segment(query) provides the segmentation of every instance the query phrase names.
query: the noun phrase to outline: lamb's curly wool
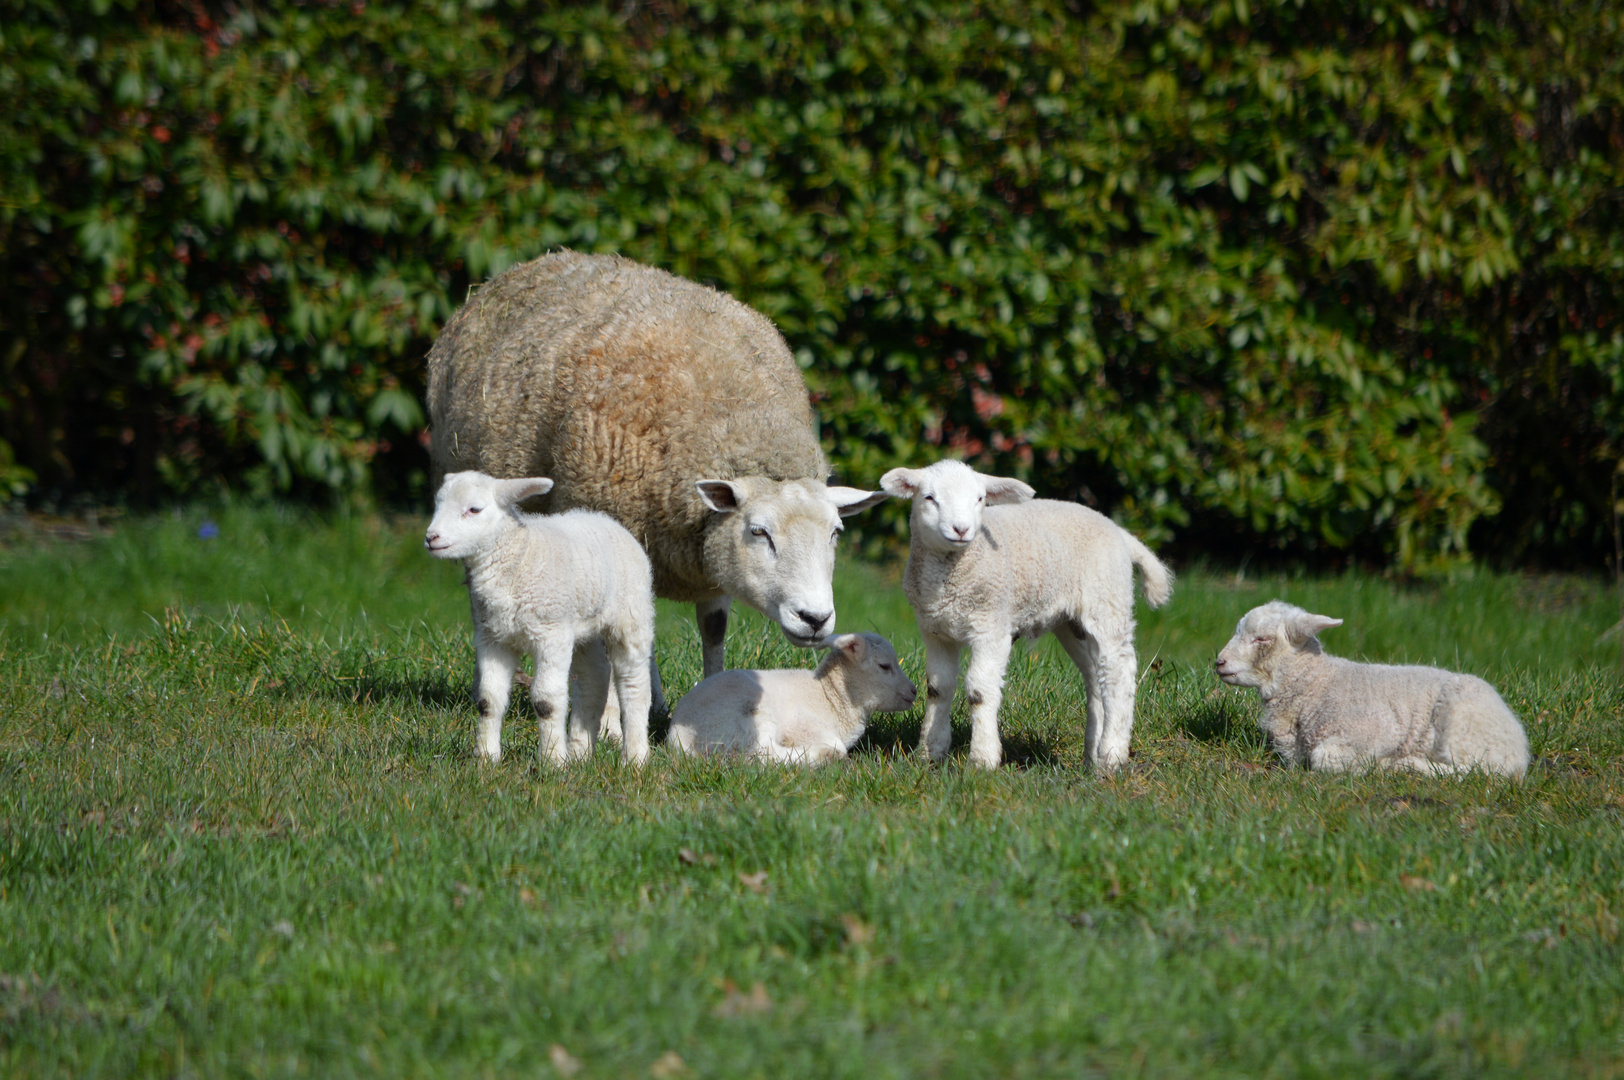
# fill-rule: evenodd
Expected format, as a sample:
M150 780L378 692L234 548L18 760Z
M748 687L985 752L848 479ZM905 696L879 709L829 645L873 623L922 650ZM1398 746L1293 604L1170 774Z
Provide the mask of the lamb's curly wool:
M783 338L764 316L723 293L623 258L562 251L511 268L476 291L442 332L428 356L428 398L435 474L472 469L503 477L548 476L557 484L545 509L592 508L612 515L644 545L652 563L656 595L698 604L707 675L720 669L728 599L737 596L779 622L797 644L812 645L833 628L831 535L840 529L839 517L878 502L884 494L826 487L827 468L801 373Z
M1137 539L1103 515L1073 503L1033 499L1033 489L1016 479L984 476L958 461L940 461L923 470L895 469L882 476L881 486L894 496L912 498L909 557L903 588L915 612L927 649L927 707L920 748L932 759L941 760L951 744L949 719L962 647L972 650L965 677L971 724L970 762L996 768L1002 756L996 717L1013 638L1054 634L1083 675L1088 688L1085 753L1095 767L1114 768L1128 761L1136 685L1132 568L1140 567L1149 606L1161 607L1171 596L1172 573Z
M1247 612L1215 662L1216 675L1226 684L1256 687L1265 705L1261 723L1275 750L1286 762L1329 771L1372 765L1434 773L1451 773L1477 769L1521 778L1529 765L1529 746L1521 724L1491 685L1478 677L1429 667L1364 664L1325 654L1316 634L1343 622L1276 600Z
M730 670L707 678L681 699L674 708L667 743L672 749L693 754L738 753L774 761L816 764L839 758L862 736L871 713L908 710L916 699L916 688L902 670L893 646L884 637L873 633L853 633L828 638L829 653L815 670Z
M475 697L479 713L478 754L499 761L501 729L519 656L529 652L536 663L530 694L540 722L539 756L557 761L590 751L598 735L612 669L626 760L641 764L648 755L647 721L650 704L649 661L654 633L654 607L648 558L633 537L608 515L580 509L553 516L520 514L517 503L550 490L548 478L498 480L476 471L448 474L437 493L434 517L425 533L425 548L436 557L465 563L473 618L477 676ZM572 666L579 695L569 713L569 740L565 736Z

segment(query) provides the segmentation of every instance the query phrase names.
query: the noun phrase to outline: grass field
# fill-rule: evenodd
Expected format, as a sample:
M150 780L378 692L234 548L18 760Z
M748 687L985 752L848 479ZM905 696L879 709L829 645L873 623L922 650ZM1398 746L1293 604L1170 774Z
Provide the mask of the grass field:
M211 512L218 537L200 539L203 512L131 520L82 543L14 535L0 562L0 1075L837 1077L1624 1076L1624 686L1618 672L1617 599L1600 580L1480 575L1430 587L1363 576L1247 578L1190 570L1164 612L1140 611L1141 690L1132 767L1105 779L1081 769L1080 680L1051 645L1016 651L1003 713L1007 766L991 776L912 759L919 714L882 718L848 762L816 772L655 757L645 771L623 769L608 751L562 771L536 766L534 721L515 704L500 767L473 762L469 632L459 570L422 555L421 524L231 507ZM1526 781L1313 775L1276 766L1256 733L1256 694L1219 686L1209 662L1246 608L1277 595L1348 621L1325 639L1341 655L1441 663L1490 677L1526 722L1538 761ZM923 655L894 573L843 561L836 581L841 627L889 634L918 682ZM697 636L685 612L661 607L660 663L672 696L698 676ZM810 659L753 616L729 635L731 665L802 665Z

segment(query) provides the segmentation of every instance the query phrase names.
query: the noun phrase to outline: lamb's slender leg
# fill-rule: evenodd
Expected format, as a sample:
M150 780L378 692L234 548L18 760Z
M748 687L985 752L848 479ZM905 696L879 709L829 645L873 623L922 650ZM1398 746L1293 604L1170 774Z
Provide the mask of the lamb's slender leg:
M616 637L610 637L605 640L613 673L622 724L622 759L636 765L643 765L649 757L648 718L650 709L649 658L652 651L652 642L647 640L629 641Z
M701 636L703 663L703 677L707 678L724 670L724 646L732 597L724 596L717 599L696 602L695 608Z
M620 723L617 697L609 693L610 661L601 639L591 638L577 643L571 667L569 738L568 756L583 757L591 755L600 736L620 737ZM613 731L608 730L612 719ZM610 701L617 703L611 708Z
M1096 761L1104 728L1104 708L1098 675L1100 659L1096 641L1089 637L1079 622L1059 626L1055 631L1057 639L1084 679L1086 690L1085 756L1091 763Z
M1012 645L1012 637L1002 633L970 643L971 653L964 678L971 724L970 764L989 769L997 768L1001 759L1001 745L997 724L1004 678Z
M1137 684L1137 660L1133 642L1133 620L1107 617L1089 620L1081 625L1094 645L1096 679L1090 690L1097 689L1101 707L1098 741L1088 748L1089 761L1097 768L1113 769L1126 765L1129 760Z
M492 762L500 761L501 754L500 741L503 719L510 698L512 681L520 657L510 649L476 631L475 641L476 661L476 680L473 694L479 716L475 755Z
M946 757L951 745L950 713L958 679L960 645L954 641L922 632L926 648L927 684L927 706L921 732L919 749L930 761L940 761Z
M536 672L531 687L531 700L537 714L539 727L538 760L563 763L567 756L566 727L569 687L570 663L575 654L574 643L567 639L542 641L534 654Z

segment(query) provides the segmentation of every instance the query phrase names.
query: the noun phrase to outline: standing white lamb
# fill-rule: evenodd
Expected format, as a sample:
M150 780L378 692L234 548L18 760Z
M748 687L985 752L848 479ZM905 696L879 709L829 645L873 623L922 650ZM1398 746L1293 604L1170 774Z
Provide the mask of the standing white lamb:
M654 628L654 607L649 560L630 533L607 515L581 509L554 516L521 514L518 504L553 487L550 478L498 480L477 471L447 474L436 496L435 513L423 539L426 549L437 558L461 560L467 568L476 655L475 697L479 714L477 753L492 762L500 760L502 723L520 653L529 651L536 664L530 693L540 724L539 758L557 761L592 751L607 695L608 673L595 664L576 663L578 692L567 746L565 736L571 667L582 653L606 648L620 710L624 759L641 765L648 757L649 670Z
M620 257L561 251L512 267L481 287L446 325L428 355L428 398L435 474L473 468L498 476L548 476L557 481L546 510L587 507L607 513L626 526L648 551L657 596L696 604L706 676L720 672L731 598L737 597L778 623L793 644L810 648L836 625L831 575L842 519L883 499L885 493L826 486L828 471L799 366L769 319L724 293Z
M916 688L902 670L893 646L883 637L873 633L855 633L829 637L823 644L831 651L814 670L730 670L708 677L678 701L673 710L667 743L672 749L694 754L742 753L774 761L818 764L843 757L862 735L871 713L908 710L916 700Z
M1477 677L1424 666L1395 666L1360 663L1325 654L1316 634L1343 621L1318 615L1277 599L1248 611L1215 661L1216 676L1229 685L1257 687L1264 705L1261 725L1276 752L1289 764L1305 764L1314 769L1344 770L1372 764L1431 773L1453 773L1476 769L1521 778L1531 760L1526 736L1519 721L1490 684Z
M1033 499L1033 489L1016 479L985 476L956 461L943 460L921 470L893 469L882 477L881 486L895 497L912 499L910 553L904 577L904 592L914 609L927 649L927 708L919 745L934 761L945 757L950 745L950 714L962 647L971 648L965 683L972 727L970 763L994 769L1002 756L996 720L1013 639L1053 633L1082 674L1088 690L1085 751L1094 766L1112 769L1128 761L1137 677L1134 635L1132 568L1137 565L1144 577L1147 603L1158 608L1171 597L1172 573L1141 542L1104 515L1072 503Z

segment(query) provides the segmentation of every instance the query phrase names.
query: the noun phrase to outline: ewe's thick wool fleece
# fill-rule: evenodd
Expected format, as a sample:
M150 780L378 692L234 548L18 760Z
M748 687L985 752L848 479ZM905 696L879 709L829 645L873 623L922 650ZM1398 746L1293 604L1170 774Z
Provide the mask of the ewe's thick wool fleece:
M694 601L716 595L703 570L703 541L709 512L694 489L701 478L826 479L828 472L802 376L784 340L768 318L723 293L627 259L563 251L512 267L476 291L442 332L428 356L428 393L435 483L448 471L476 469L501 478L548 476L556 482L547 509L592 508L615 516L645 547L653 564L655 592L671 600Z

